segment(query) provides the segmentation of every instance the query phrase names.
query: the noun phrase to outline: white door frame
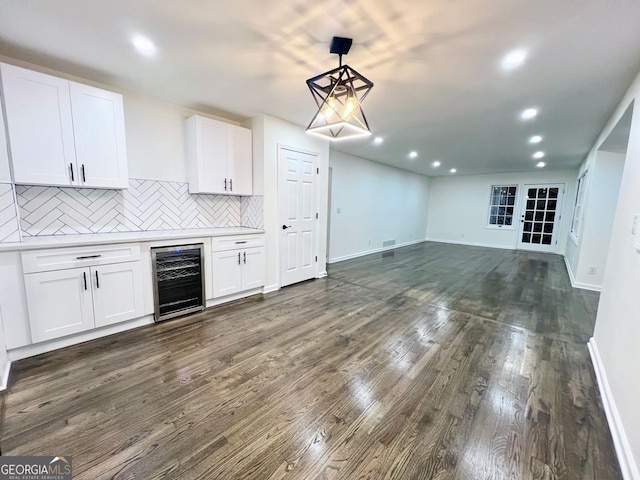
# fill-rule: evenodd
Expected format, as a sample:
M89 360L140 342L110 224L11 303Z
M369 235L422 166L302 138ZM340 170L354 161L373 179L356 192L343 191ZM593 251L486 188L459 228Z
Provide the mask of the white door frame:
M315 151L280 143L277 143L277 200L278 222L276 226L277 230L278 274L278 284L280 288L283 286L283 271L282 252L283 248L281 227L284 223L283 212L281 201L283 197L280 188L282 177L281 150L287 150L315 156L316 158L316 168L319 168L320 153ZM319 244L319 221L316 214L314 222L314 236L313 249L315 258L319 256L318 248ZM318 174L316 174L315 193L313 197L314 207L315 212L318 212L318 197L320 189ZM318 278L319 274L318 266L319 262L315 261L314 278Z
M566 183L562 182L554 183L539 182L541 183L522 184L521 194L519 200L518 216L516 220L518 224L516 242L516 250L534 251L544 253L558 253L559 249L559 236L562 225L562 210L564 206L564 198L566 190ZM546 249L542 248L536 249L535 244L531 244L533 248L521 242L524 229L525 222L523 221L527 207L527 190L530 188L539 188L542 187L551 188L558 187L560 188L557 200L551 244L552 248Z

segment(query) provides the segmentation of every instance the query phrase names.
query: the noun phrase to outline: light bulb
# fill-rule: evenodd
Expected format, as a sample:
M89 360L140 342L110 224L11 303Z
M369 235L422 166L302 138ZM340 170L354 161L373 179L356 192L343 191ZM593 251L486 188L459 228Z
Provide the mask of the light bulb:
M332 95L327 101L323 109L323 110L322 114L327 122L329 122L332 118L335 112L335 99Z
M354 111L356 106L356 102L353 96L349 94L345 103L343 118L344 120L348 120L351 115Z

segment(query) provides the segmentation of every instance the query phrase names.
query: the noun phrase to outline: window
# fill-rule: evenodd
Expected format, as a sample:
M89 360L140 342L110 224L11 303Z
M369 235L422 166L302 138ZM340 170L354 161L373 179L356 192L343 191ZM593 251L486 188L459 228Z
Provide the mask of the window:
M578 180L576 196L574 207L573 217L571 225L570 234L574 240L577 240L579 236L580 226L582 214L582 207L586 182L586 178L587 172L585 171L579 178Z
M513 229L513 219L517 187L512 184L507 186L491 186L491 194L489 214L489 227L496 227L501 228L505 227Z

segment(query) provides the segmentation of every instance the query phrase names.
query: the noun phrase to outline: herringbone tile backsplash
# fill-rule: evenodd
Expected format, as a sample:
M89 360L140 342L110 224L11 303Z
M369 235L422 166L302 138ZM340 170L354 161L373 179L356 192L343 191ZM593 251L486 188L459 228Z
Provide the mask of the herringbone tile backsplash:
M13 189L11 184L0 183L0 243L9 242L16 242L20 241L20 237L19 226L16 207L14 197Z
M21 228L24 236L94 233L223 227L262 224L262 197L243 197L216 195L190 195L186 183L131 179L128 190L113 190L26 186L15 186L20 215Z

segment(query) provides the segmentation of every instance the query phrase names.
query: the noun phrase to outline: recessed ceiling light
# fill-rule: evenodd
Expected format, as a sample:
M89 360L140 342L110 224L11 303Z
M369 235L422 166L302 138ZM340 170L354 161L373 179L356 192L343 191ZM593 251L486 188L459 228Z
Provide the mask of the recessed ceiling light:
M535 108L528 108L524 110L520 113L520 118L524 120L530 120L536 117L539 111Z
M539 135L533 135L535 136L531 136L528 141L531 144L537 144L541 142L542 141L542 137Z
M545 155L545 153L541 151L537 151L531 156L535 159L540 159L544 157Z
M450 168L450 173L452 173L452 174L457 172L458 171L454 168L452 168L451 170Z
M375 145L379 145L383 143L384 141L384 139L383 138L378 136L374 138L373 142Z
M504 56L501 62L502 68L505 70L512 70L522 65L527 57L527 52L522 49L518 49L510 52Z
M536 166L539 168L544 168L546 164L544 163L546 162L538 162Z
M432 164L433 167L439 167L441 164L441 162L439 161L434 161Z
M417 157L418 155L419 154L415 151L411 151L409 154L409 158L413 159Z
M134 35L131 40L131 42L136 50L141 54L147 56L153 56L157 51L156 47L152 41L148 38L142 35Z

